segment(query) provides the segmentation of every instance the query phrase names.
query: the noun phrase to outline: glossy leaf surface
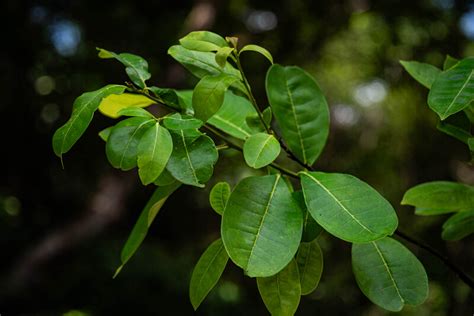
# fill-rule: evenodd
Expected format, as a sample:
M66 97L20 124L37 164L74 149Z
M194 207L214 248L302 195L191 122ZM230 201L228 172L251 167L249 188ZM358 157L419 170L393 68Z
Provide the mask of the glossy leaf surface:
M223 244L221 239L218 239L209 246L202 255L196 265L193 271L190 283L189 291L190 299L194 309L196 310L208 294L218 282L227 264L229 258Z
M271 315L278 316L290 316L294 315L299 305L301 293L301 288L299 279L298 266L293 258L288 265L282 270L280 272L273 276L261 278L257 278L258 289L264 303Z
M226 182L218 182L212 189L209 198L212 209L221 215L223 214L225 207L230 196L231 190L230 185Z
M249 177L240 181L232 192L227 204L222 218L221 233L223 241L229 255L236 265L244 269L245 273L251 277L264 277L274 275L288 264L296 252L301 238L303 221L301 212L292 199L290 190L281 175L268 175L259 177Z
M296 257L296 261L298 265L299 274L301 287L301 294L306 295L312 293L317 287L319 283L322 273L323 269L323 255L319 245L315 239L311 242L302 242L297 253Z
M174 114L166 116L163 120L163 123L165 127L171 130L196 129L200 128L203 124L204 123L200 120L186 115L182 115L178 113L174 113Z
M364 182L350 175L334 173L310 172L300 173L305 200L309 211L315 220L327 231L337 237L350 242L366 242L375 240L393 233L398 225L398 219L392 206L374 189Z
M326 100L317 84L309 74L300 68L292 66L286 67L275 64L269 69L266 79L266 89L268 98L275 118L280 128L284 140L289 148L299 159L308 164L313 164L321 152L325 144L329 130L329 112Z
M121 94L113 94L106 97L102 100L99 106L99 111L103 114L109 117L113 118L117 118L121 116L120 111L126 108L140 108L147 107L155 102L146 97L142 95L127 93Z
M352 249L352 261L353 271L359 286L363 293L374 303L390 311L400 311L405 304L414 305L418 305L424 302L428 295L428 279L423 266L415 256L404 246L396 240L387 237L373 242L361 244L353 244Z
M280 144L276 138L272 135L264 133L258 133L249 137L245 142L243 148L244 159L249 166L256 169L261 168L270 164L277 158L281 150Z

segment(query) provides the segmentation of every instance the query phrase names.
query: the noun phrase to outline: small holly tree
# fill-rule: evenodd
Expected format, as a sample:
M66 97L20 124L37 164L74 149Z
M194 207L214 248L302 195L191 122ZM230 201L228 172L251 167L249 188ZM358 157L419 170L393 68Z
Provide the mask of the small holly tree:
M224 38L207 30L189 33L168 50L169 54L200 80L192 90L184 91L147 85L150 75L146 61L139 56L98 49L100 58L114 59L123 64L131 82L124 85L112 84L95 91L84 93L75 100L70 119L53 135L53 150L60 159L77 142L90 123L96 110L107 116L122 120L98 134L105 141L106 155L112 166L125 171L137 168L142 185L153 185L157 188L144 208L123 248L117 275L143 242L149 227L169 196L183 185L203 188L211 178L221 150L239 150L249 168L264 169L268 175L245 177L233 188L226 182L218 182L210 191L210 205L221 218L220 238L211 243L201 256L192 273L189 291L192 306L197 309L221 276L229 261L241 268L246 276L255 279L264 304L272 315L293 315L297 310L301 296L313 292L317 287L323 271L323 256L317 237L324 232L352 244L352 265L356 281L363 293L374 303L390 311L400 311L405 304L419 305L428 297L428 278L420 261L403 245L392 237L398 226L397 214L391 204L368 184L349 174L320 172L312 167L324 148L329 132L329 109L325 98L314 78L300 67L275 64L269 51L257 45L247 45L240 48L236 37ZM241 58L248 52L260 53L270 65L266 75L265 84L268 106L257 104L241 64ZM167 113L157 117L145 108L156 103ZM473 98L474 84L469 76L469 101ZM443 116L463 108L455 103ZM407 194L403 203L418 205ZM434 208L419 204L423 210ZM472 71L472 60L466 62Z

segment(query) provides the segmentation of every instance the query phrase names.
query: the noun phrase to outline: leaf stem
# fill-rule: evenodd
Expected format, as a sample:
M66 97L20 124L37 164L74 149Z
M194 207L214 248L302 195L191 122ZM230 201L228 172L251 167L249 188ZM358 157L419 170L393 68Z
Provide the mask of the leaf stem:
M448 258L432 247L414 238L399 230L395 230L395 234L401 238L425 250L442 261L447 267L457 274L458 277L467 285L472 289L474 289L474 279L461 270L458 266L451 262Z

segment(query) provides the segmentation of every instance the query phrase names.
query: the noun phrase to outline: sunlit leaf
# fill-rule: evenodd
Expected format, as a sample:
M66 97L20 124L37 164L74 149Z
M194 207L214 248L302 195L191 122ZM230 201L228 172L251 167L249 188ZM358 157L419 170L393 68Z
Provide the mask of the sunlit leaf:
M414 79L427 88L430 89L437 76L441 73L441 70L436 67L429 64L419 62L415 61L399 61L405 69Z
M281 150L280 145L277 139L272 135L264 133L258 133L251 136L245 141L243 149L244 158L247 164L251 167L256 169L261 168L273 162L278 156Z
M113 94L103 98L99 106L99 111L103 114L109 117L113 118L117 118L121 116L120 111L126 108L140 108L147 107L155 102L146 97L142 95L128 93L118 94Z
M256 52L262 55L269 60L272 65L273 63L273 58L270 52L266 49L260 46L252 44L250 44L245 46L239 51L239 55L243 52L247 51L251 51Z
M228 47L222 47L217 50L215 57L216 62L220 67L224 68L226 64L228 58L234 50L234 48Z
M223 37L215 33L207 31L195 31L191 32L184 37L179 40L180 44L187 49L201 51L206 52L215 51L222 47L228 47L228 44Z
M226 182L219 182L213 187L210 193L209 199L211 207L215 211L219 214L222 215L230 195L231 190L230 185Z

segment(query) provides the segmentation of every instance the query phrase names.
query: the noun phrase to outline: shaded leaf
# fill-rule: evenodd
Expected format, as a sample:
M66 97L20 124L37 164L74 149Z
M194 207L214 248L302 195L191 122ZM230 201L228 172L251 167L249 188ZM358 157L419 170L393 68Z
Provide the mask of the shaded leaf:
M166 186L171 184L177 181L166 168L163 171L154 182L155 185L158 186Z
M211 51L215 51L222 47L226 47L229 45L224 38L217 34L212 32L206 31L195 31L191 32L184 37L179 40L180 44L187 49L207 52Z
M190 283L189 291L190 299L194 309L196 310L208 294L217 283L221 276L227 264L229 258L223 244L221 239L218 239L209 246L202 255L196 265L193 271Z
M272 163L278 156L281 150L280 145L277 139L272 135L264 133L258 133L249 137L245 142L243 148L244 159L249 166L256 169L261 168Z
M104 141L107 142L108 138L113 127L112 125L112 127L108 127L104 129L98 133L99 137Z
M405 304L418 305L422 303L427 299L428 293L428 279L423 266L415 256L405 247L396 240L387 237L382 239L368 243L360 244L353 244L352 249L352 261L353 271L359 286L362 291L371 301L385 309L392 311L400 311Z
M254 111L255 112L246 117L246 122L249 127L254 131L259 132L264 132L266 131L258 114ZM272 114L271 107L267 107L262 113L263 120L268 128L269 126L270 128L272 119Z
M127 108L140 108L147 107L155 102L146 97L142 95L127 93L123 93L121 94L113 94L106 97L102 100L99 106L99 111L106 116L113 118L117 118L124 114L119 114L120 111Z
M447 55L443 64L443 70L449 70L447 69L451 68L459 62L459 60L449 55Z
M302 242L309 242L314 240L320 235L323 230L321 226L316 222L309 212L307 208L304 200L304 196L302 191L297 191L292 193L293 198L298 206L301 210L303 215L303 227Z
M286 267L274 276L257 278L257 286L263 301L266 307L271 314L277 316L289 316L294 315L300 302L301 290L297 263L292 259Z
M350 175L334 173L310 172L300 172L302 186L307 207L314 219L327 231L337 237L350 242L366 242L375 240L393 233L398 225L398 219L392 206L374 189L364 182Z
M298 265L299 274L301 287L301 295L307 295L313 292L317 287L319 283L322 273L323 269L323 255L319 245L315 239L311 242L302 242L297 253L296 257L296 261Z
M474 233L474 209L469 211L463 211L456 214L452 216L443 224L442 229L442 237L444 240L448 240L452 241L459 240L470 235ZM474 207L474 205L471 206Z
M264 277L274 275L288 264L296 252L301 238L303 221L301 212L294 203L290 190L280 175L268 175L259 177L249 177L240 181L232 192L227 204L222 218L221 233L224 244L230 257L236 265L244 269L245 273L251 277Z
M266 79L266 89L268 98L275 118L281 130L282 135L285 142L294 155L307 164L313 164L321 152L325 144L329 130L329 112L327 103L318 85L310 75L300 68L295 66L285 67L275 64L268 71Z
M219 182L213 187L210 193L209 199L211 207L215 211L219 214L222 215L230 195L231 190L230 185L226 182Z
M186 115L182 115L178 113L174 113L165 117L163 120L163 123L165 127L171 130L193 129L197 129L201 127L204 123L200 120Z
M60 158L65 153L69 151L86 130L92 120L94 114L103 98L112 94L121 94L125 90L125 86L119 85L108 85L96 91L84 93L74 101L71 117L67 122L54 133L52 141L54 153Z
M440 121L437 125L437 129L450 136L455 138L464 143L467 144L469 138L472 137L470 130L471 130L471 124L465 112L459 112L449 117L444 121Z
M270 52L266 49L260 46L252 44L250 44L245 46L239 51L239 55L243 52L247 51L251 51L256 52L262 55L267 59L269 60L272 65L273 63L273 58Z
M119 111L118 114L118 115L122 116L141 117L154 119L155 117L149 112L141 108L135 108L131 107L133 108L125 108Z
M441 70L436 67L432 65L415 61L400 61L401 64L405 69L414 79L427 88L430 89L437 76L441 73Z
M165 104L177 110L182 108L180 105L180 103L178 95L176 91L172 89L155 87L149 87L148 90L149 90L159 99Z

